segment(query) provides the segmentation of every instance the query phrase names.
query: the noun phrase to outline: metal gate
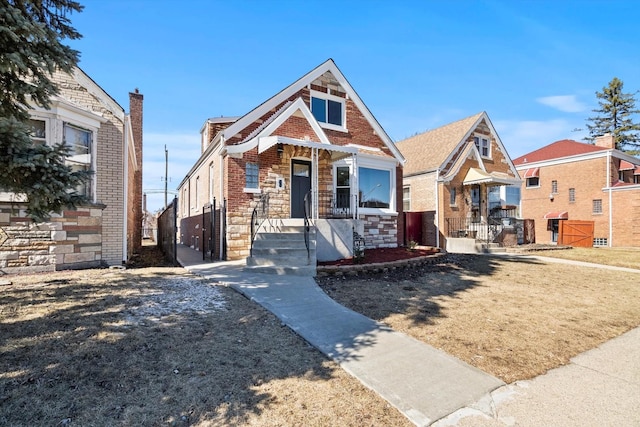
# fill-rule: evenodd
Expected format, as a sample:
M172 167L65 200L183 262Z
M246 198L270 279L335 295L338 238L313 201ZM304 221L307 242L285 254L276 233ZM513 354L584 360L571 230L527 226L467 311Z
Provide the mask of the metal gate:
M202 223L202 228L203 256L203 260L209 259L213 261L215 256L216 240L216 199L214 198L212 203L203 206Z
M167 259L171 261L173 265L178 265L177 258L177 198L174 198L173 202L158 216L158 237L157 244L161 249Z
M594 221L566 220L559 221L558 239L558 243L562 245L577 247L593 247L594 227Z

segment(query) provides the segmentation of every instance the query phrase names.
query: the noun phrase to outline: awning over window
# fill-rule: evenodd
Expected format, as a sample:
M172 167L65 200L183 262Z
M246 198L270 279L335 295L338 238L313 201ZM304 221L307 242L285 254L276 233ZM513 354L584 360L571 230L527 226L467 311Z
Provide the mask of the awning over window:
M619 169L620 171L627 170L632 170L636 169L636 166L633 164L627 161L623 160L621 160Z
M544 215L544 219L556 219L567 220L568 218L568 212L566 211L551 211L553 212L549 212Z
M640 166L637 166L634 171L634 175L640 175Z
M529 178L535 177L539 177L539 168L530 168L532 169L527 169L523 177L524 179Z
M463 181L463 185L470 185L485 184L489 186L510 185L518 185L522 182L518 179L512 178L505 174L495 172L489 173L477 168L470 168Z

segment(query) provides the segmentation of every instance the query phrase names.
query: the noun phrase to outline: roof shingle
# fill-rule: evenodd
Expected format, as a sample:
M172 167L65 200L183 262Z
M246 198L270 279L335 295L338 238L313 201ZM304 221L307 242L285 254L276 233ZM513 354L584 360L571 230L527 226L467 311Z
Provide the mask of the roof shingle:
M513 162L517 167L525 164L555 159L572 156L607 150L607 148L565 139L553 143L514 159Z

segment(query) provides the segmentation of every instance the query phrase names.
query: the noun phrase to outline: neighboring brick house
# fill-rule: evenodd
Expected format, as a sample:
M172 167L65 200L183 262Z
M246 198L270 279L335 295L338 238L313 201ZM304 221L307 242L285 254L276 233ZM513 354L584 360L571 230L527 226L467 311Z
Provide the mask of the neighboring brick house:
M613 135L597 137L594 145L568 140L558 141L524 155L514 160L517 169L523 179L521 207L523 217L535 219L535 234L537 243L557 243L560 223L565 220L593 222L593 246L640 247L640 160L616 149Z
M367 247L394 247L403 242L401 190L403 158L391 140L338 68L331 59L317 67L242 117L208 119L202 129L202 154L178 187L179 242L201 250L214 252L216 258L241 259L250 255L252 241L251 218L255 209L268 198L268 219L270 224L292 219L291 223L301 222L305 215L304 198L308 200L307 214L318 233L317 251L318 261L352 256L354 230L364 237ZM216 215L215 236L203 237L203 207L206 212L215 200Z
M516 215L515 209L518 203L520 180L511 160L485 111L469 117L395 143L407 160L404 168L403 191L404 211L409 212L421 212L425 221L421 243L450 249L450 242L459 242L452 239L467 239L502 242L503 217Z
M49 110L34 105L30 111L34 142L49 144L64 142L72 149L67 163L73 168L95 171L90 181L78 190L90 197L91 204L52 215L50 221L45 223L34 223L25 215L25 205L20 203L24 196L0 192L0 273L13 273L74 268L85 268L109 265L122 265L141 247L142 199L142 111L143 96L137 91L129 94L130 108L129 114L82 70L76 67L71 74L56 72L52 77L59 89L59 95L52 97Z

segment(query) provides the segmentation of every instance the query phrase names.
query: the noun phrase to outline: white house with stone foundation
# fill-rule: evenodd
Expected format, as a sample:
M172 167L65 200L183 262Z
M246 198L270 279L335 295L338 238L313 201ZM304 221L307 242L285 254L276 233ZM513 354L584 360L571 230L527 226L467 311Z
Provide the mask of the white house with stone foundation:
M249 266L283 272L291 272L315 265L316 261L329 261L353 256L354 246L363 239L367 248L395 247L403 243L402 170L404 159L392 141L333 61L329 59L241 117L223 117L208 119L202 127L201 155L179 186L178 240L217 259L246 259ZM288 240L276 245L277 239Z

